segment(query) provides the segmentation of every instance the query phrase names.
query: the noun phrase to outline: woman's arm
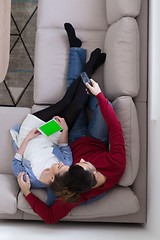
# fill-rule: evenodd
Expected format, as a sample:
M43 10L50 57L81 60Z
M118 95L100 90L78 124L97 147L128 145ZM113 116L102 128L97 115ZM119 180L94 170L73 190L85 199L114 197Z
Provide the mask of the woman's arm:
M35 129L34 129L29 132L29 133L23 141L19 149L18 149L12 162L12 169L16 177L17 177L19 173L25 171L26 173L26 169L23 163L22 164L23 156L23 155L29 141L38 135L39 135L39 132ZM28 161L28 167L29 165L29 161L27 160L24 161Z
M72 153L70 148L67 144L67 146L64 144L60 144L62 145L54 145L53 151L53 155L54 153L55 155L59 160L59 161L63 162L64 166L65 165L71 166L73 162L73 160Z
M21 155L16 153L14 159L12 161L12 168L13 172L15 175L17 177L19 173L25 171L25 167L23 165L22 160L22 156Z
M40 134L38 130L36 129L32 129L29 133L25 138L22 143L18 151L17 150L18 155L19 153L22 157L29 141L34 138Z
M56 119L57 122L63 130L61 135L60 138L58 145L59 144L67 144L68 146L68 127L66 122L65 119L58 116L55 116L54 119Z

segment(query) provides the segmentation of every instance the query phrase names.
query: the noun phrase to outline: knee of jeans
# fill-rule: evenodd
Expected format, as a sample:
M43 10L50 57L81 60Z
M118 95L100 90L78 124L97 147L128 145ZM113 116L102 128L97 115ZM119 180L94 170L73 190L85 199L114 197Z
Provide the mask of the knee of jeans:
M66 90L69 88L72 83L73 83L74 79L69 78L71 79L67 80L67 85Z
M84 136L86 136L86 131L84 128L83 130L79 129L81 130L77 131L76 130L69 133L68 140L69 146L74 142L80 138Z
M97 131L96 133L96 131L93 133L92 134L89 130L87 133L87 137L88 136L92 138L96 139L104 143L106 144L104 145L108 145L109 143L109 136L107 133L106 135L102 134Z

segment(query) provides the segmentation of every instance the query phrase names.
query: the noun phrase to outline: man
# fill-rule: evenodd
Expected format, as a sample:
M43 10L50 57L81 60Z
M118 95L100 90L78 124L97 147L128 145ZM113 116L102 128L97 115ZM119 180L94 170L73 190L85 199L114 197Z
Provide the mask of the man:
M82 172L90 172L92 176L95 180L95 185L92 186L85 192L80 191L80 193L76 190L76 186L71 186L71 189L77 193L81 195L77 203L62 202L62 198L58 198L54 204L50 207L38 199L35 195L30 192L30 182L28 176L26 182L23 181L23 174L25 173L20 173L18 177L18 182L26 198L30 205L33 209L45 222L50 223L54 223L58 221L67 215L73 208L90 199L96 196L105 192L114 186L119 180L123 174L125 169L126 162L125 149L123 135L121 126L112 107L104 96L100 89L98 84L95 81L91 80L92 86L86 83L86 86L96 98L98 100L98 104L103 117L107 125L108 129L109 136L110 150L108 148L103 142L98 140L94 138L94 130L92 133L92 137L86 136L81 137L75 141L71 144L71 148L73 156L73 164L81 167ZM71 170L64 169L62 162L58 167L61 172L60 175L62 176ZM95 128L102 123L96 121L94 127L91 122L88 128L89 129L90 125Z

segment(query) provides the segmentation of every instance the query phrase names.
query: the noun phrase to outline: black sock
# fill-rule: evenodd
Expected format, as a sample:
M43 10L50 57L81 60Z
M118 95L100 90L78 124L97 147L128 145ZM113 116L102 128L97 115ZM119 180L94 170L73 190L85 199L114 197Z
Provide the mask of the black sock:
M84 65L83 70L83 71L87 73L88 77L91 78L91 76L93 73L97 62L101 53L101 50L98 48L96 48L91 54L89 61Z
M105 53L101 53L98 57L97 61L94 67L93 72L94 73L99 66L105 62L106 58L106 54Z
M78 38L76 37L75 30L71 24L70 23L66 23L65 22L64 27L67 33L70 45L70 47L81 47L82 43L82 41Z

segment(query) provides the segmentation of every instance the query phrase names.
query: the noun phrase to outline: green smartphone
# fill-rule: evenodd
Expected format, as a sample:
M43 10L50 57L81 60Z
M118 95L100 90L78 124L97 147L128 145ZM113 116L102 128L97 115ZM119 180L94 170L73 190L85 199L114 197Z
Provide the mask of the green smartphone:
M63 130L56 121L57 120L53 119L49 121L37 128L38 131L47 136L49 136L59 131Z

